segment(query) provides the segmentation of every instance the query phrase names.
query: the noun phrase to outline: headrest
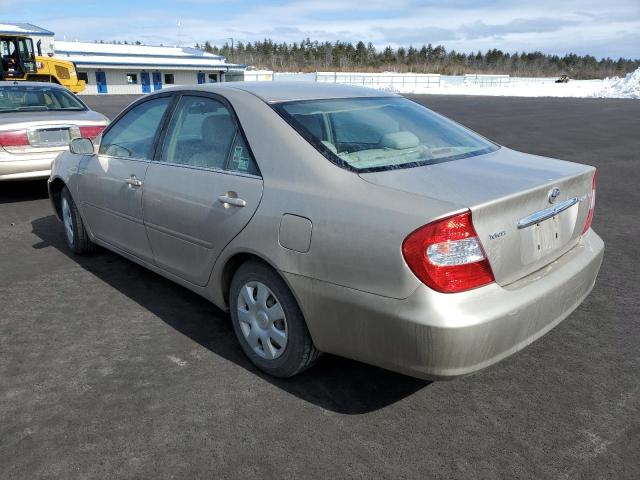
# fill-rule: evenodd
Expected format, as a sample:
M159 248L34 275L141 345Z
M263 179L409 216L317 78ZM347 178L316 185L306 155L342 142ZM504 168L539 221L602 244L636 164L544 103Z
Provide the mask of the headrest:
M37 92L28 92L25 97L25 104L28 106L37 106L43 104L41 97Z
M401 131L383 135L380 141L381 146L388 148L397 149L397 150L411 148L418 146L420 142L419 138L411 132L407 131Z
M229 143L236 126L229 115L211 115L204 119L202 126L202 136L204 143L210 146L221 145L225 145Z

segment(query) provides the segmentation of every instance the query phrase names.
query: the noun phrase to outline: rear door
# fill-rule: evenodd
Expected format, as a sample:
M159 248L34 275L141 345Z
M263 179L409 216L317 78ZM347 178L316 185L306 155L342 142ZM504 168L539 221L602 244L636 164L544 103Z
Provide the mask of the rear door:
M241 129L229 105L220 97L188 94L179 99L163 139L161 150L147 171L143 201L144 221L156 265L196 285L206 285L214 263L221 251L247 224L255 212L262 196L263 182Z
M150 99L136 105L115 121L104 134L97 155L86 156L81 163L79 170L78 198L83 216L93 234L100 239L142 259L152 262L152 257L142 218L142 199L147 168L153 155L158 134L172 97L165 95Z

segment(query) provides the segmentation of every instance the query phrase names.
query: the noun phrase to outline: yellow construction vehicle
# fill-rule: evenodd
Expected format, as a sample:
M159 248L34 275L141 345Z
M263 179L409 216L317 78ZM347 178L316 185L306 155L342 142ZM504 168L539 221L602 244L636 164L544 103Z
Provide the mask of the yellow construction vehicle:
M0 80L39 81L57 83L66 87L75 93L83 91L85 87L85 82L77 78L75 66L72 62L42 54L39 41L37 47L38 52L35 52L33 42L31 38L23 35L2 33L0 37L0 53L1 59Z

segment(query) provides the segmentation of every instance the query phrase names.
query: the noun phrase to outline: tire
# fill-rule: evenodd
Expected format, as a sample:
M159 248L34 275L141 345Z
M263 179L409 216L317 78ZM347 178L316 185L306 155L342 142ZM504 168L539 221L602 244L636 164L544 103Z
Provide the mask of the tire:
M89 235L85 228L75 203L66 185L61 192L61 206L60 210L64 227L65 239L70 250L75 254L82 254L92 252L96 245L89 239Z
M321 354L314 346L301 311L292 293L282 278L270 267L260 261L248 261L239 268L232 279L230 290L230 309L234 331L245 354L256 367L272 376L287 378L295 375L312 366Z

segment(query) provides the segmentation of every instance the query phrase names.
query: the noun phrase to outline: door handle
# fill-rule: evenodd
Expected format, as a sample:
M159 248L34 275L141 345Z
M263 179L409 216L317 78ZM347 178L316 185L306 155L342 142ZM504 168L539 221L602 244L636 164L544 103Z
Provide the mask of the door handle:
M132 174L129 178L125 179L125 182L131 186L135 187L139 187L142 186L143 182L136 177L136 176Z
M246 201L236 196L230 196L235 194L235 192L227 192L227 194L218 197L218 201L223 204L226 208L231 205L238 207L246 207Z

